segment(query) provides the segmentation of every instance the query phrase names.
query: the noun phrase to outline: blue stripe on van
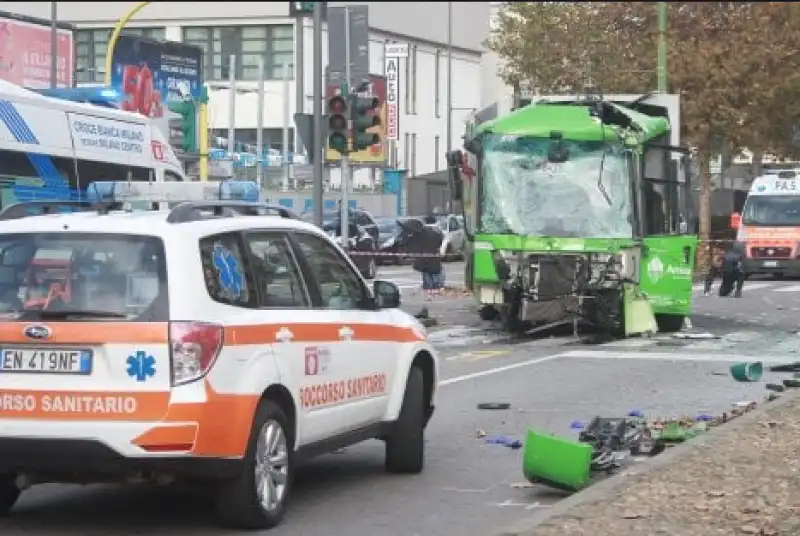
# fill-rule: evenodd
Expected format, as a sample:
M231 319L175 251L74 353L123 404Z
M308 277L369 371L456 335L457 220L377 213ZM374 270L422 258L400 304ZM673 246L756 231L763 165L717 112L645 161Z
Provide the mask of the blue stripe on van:
M27 156L38 177L42 179L42 186L24 186L15 184L13 190L17 201L44 200L63 200L77 197L77 192L70 190L68 183L55 166L51 157L45 154L28 151ZM17 142L32 145L40 145L39 140L14 105L9 101L0 99L0 118Z

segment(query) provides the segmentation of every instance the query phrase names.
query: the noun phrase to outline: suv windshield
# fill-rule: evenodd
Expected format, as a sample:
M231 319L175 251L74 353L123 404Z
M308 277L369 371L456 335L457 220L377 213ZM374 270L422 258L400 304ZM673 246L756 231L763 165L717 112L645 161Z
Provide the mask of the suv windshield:
M600 142L562 141L569 155L564 163L550 163L548 157L551 139L492 134L484 136L482 167L482 199L480 228L482 232L538 236L596 238L630 238L633 234L631 203L631 190L626 156L621 145Z
M19 234L0 234L0 315L27 320L38 319L55 319L62 320L90 318L122 319L140 321L167 321L168 317L165 255L162 241L158 238L145 236L87 233L23 233Z
M800 196L794 195L752 195L747 198L742 219L742 224L770 226L800 226Z

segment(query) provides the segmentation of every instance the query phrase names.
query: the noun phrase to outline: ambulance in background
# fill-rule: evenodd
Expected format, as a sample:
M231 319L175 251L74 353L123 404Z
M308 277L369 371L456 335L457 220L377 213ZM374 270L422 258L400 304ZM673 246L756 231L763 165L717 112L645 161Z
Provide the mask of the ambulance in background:
M107 180L156 181L183 181L188 180L180 163L164 135L149 118L130 112L45 96L4 81L0 81L0 208L15 202L36 200L76 199L90 182Z
M745 244L746 256L744 267L746 275L761 274L770 274L776 277L793 276L800 276L800 174L793 170L782 170L754 179L742 212L731 214L731 227L737 230L737 241Z

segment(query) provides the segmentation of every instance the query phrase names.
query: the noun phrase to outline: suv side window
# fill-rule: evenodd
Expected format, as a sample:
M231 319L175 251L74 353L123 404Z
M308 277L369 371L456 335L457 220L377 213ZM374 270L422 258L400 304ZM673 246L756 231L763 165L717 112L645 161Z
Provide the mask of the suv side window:
M310 303L298 266L284 236L275 233L259 232L245 234L245 242L249 248L253 269L253 278L259 293L259 306L267 308L308 308Z
M318 285L323 307L330 309L359 309L364 307L368 299L368 295L359 275L355 273L335 248L327 241L319 237L303 233L295 233L295 237L300 248Z
M368 226L372 224L369 217L363 212L357 212L355 216L355 222L360 226L365 227L363 226Z
M206 285L209 294L212 299L221 303L242 307L256 307L256 293L252 291L254 287L251 269L245 263L240 236L236 233L225 233L204 238L200 242L201 261Z

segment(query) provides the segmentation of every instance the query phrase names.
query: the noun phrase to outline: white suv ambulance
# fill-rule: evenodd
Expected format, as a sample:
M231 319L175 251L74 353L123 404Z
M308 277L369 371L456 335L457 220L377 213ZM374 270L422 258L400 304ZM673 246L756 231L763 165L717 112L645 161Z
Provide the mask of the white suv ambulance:
M217 487L219 512L226 525L246 529L273 527L284 515L296 465L308 457L374 437L386 442L386 470L398 473L418 473L423 469L425 428L433 412L439 365L422 325L398 308L401 294L393 282L375 281L371 291L351 261L322 231L293 217L285 208L240 201L255 186L250 183L103 183L89 185L99 204L60 202L11 205L0 216L0 515L9 513L24 488L43 483L199 480ZM172 210L133 210L137 203L171 202Z

